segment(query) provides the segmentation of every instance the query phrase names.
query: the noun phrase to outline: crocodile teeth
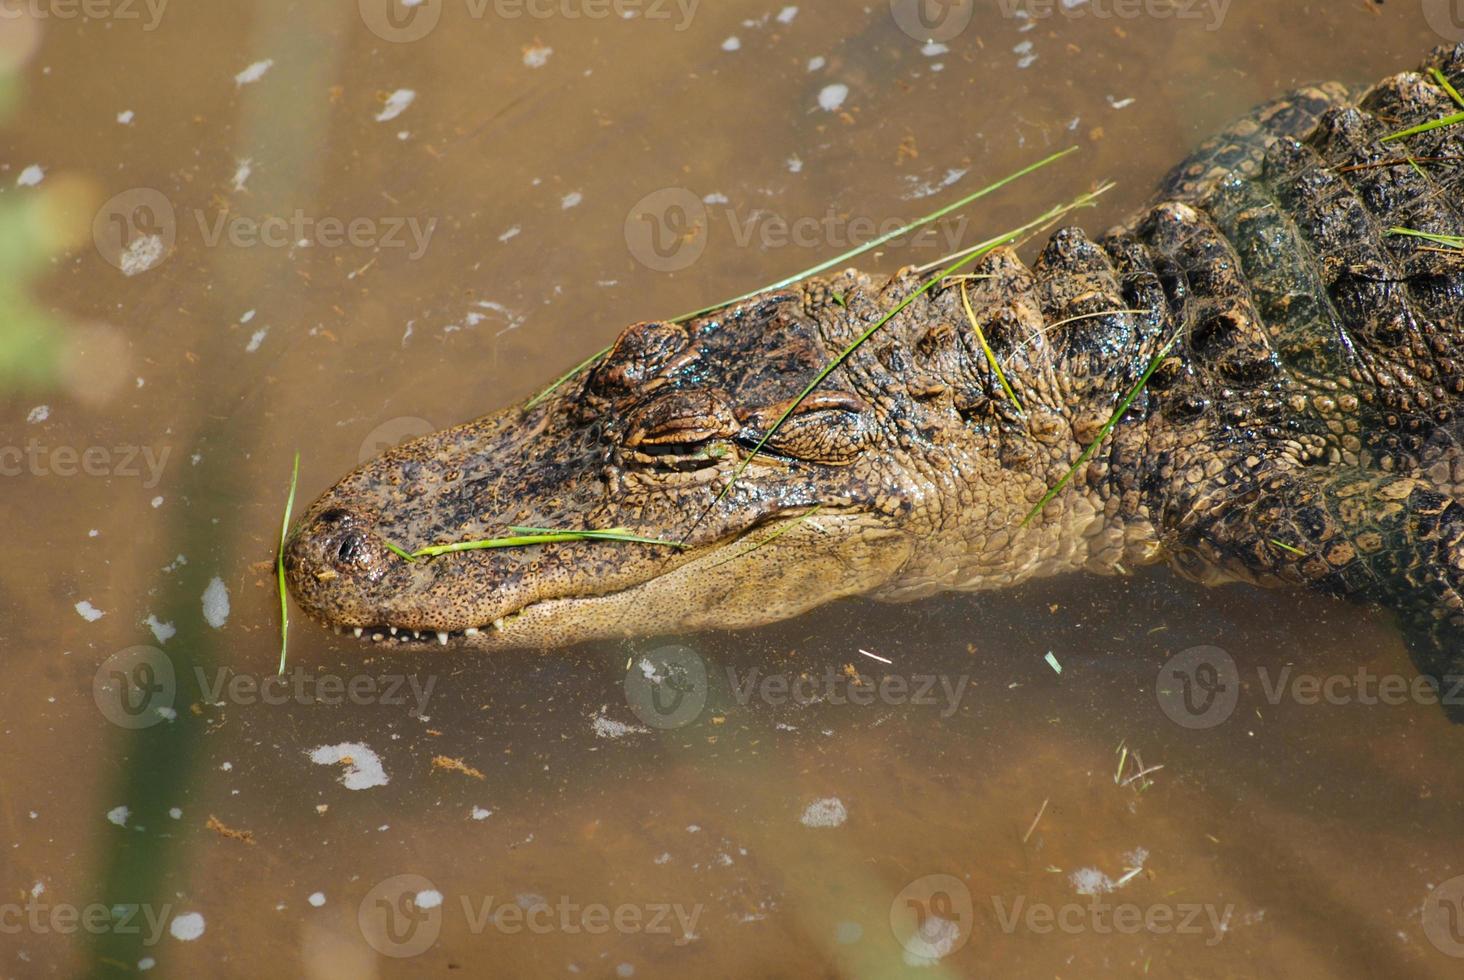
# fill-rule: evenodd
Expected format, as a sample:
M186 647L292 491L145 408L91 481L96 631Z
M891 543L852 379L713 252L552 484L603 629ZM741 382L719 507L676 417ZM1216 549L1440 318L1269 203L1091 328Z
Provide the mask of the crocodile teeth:
M440 645L446 646L448 642L448 633L443 631L439 631L435 634Z
M500 617L500 618L493 620L493 627L498 630L502 630L504 627L504 619Z
M475 636L479 633L479 629L471 627L464 630L464 635L470 637Z
M394 626L388 627L390 635L396 636L398 632L398 628Z
M334 625L332 628L335 635L342 635L344 631L342 627L338 625Z
M365 630L361 627L355 627L353 630L355 637L361 638Z
M373 641L380 642L383 638L383 634L379 633L374 633L372 637Z

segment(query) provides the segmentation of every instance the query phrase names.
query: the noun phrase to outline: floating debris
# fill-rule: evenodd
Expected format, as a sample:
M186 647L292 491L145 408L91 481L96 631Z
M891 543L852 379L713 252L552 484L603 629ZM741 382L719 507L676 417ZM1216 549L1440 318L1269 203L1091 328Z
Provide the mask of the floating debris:
M414 102L416 95L415 90L403 88L393 92L388 96L382 109L375 117L376 121L381 122L391 121L401 115Z
M1026 844L1038 825L1048 805L1050 798L1046 798L1043 802L1037 813L1026 832L1022 838L1022 843Z
M345 768L337 779L349 790L361 790L386 785L389 779L378 755L364 743L354 742L343 742L332 746L323 745L311 750L308 754L311 761L318 765L339 765Z
M431 765L434 771L440 770L457 772L484 781L485 777L481 771L469 765L461 758L456 758L440 755L433 757Z
M230 614L230 599L228 589L220 577L215 576L210 581L201 598L202 611L205 620L212 628L219 629L225 625Z
M825 86L818 95L818 101L819 107L826 111L833 112L841 108L849 95L849 87L841 82Z
M847 811L843 802L838 797L829 797L816 800L808 806L800 817L800 821L805 827L816 828L833 828L843 825L847 819Z
M261 79L274 63L273 59L265 59L252 64L234 76L237 88L256 82Z
M176 939L180 941L194 941L201 937L205 930L205 919L201 913L192 912L177 915L170 921L169 932Z

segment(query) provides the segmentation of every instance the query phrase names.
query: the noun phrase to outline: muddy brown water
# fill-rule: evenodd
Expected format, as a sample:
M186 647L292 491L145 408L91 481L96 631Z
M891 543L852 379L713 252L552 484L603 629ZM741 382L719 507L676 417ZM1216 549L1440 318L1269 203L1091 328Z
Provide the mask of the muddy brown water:
M1208 133L1257 102L1307 80L1366 82L1409 67L1464 23L1447 1L1032 4L1039 17L1012 17L1010 2L931 8L926 45L901 4L660 3L424 3L391 14L377 3L65 4L0 5L0 258L4 561L0 563L0 976L396 976L456 969L473 976L1457 976L1464 963L1464 732L1404 685L1410 662L1384 616L1319 598L1189 586L1160 569L1109 582L1076 577L895 607L851 600L770 628L533 654L385 656L296 618L287 687L259 689L279 657L272 561L292 453L300 450L302 504L378 446L521 400L636 319L679 313L789 274L1071 143L1083 152L970 210L968 222L861 260L888 272L1013 225L1106 177L1120 183L1082 223L1097 231L1144 201L1155 178Z

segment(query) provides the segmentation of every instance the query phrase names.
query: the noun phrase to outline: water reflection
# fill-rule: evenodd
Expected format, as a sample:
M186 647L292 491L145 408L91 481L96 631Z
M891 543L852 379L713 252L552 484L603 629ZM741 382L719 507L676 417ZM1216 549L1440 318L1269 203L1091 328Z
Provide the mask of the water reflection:
M0 763L0 818L14 929L0 942L7 973L250 973L261 960L313 977L390 975L445 968L524 975L1106 975L1256 972L1451 976L1456 946L1459 733L1412 688L1385 697L1412 669L1389 623L1328 600L1189 587L1158 571L1111 583L1075 579L897 607L850 601L766 630L482 659L454 653L397 660L299 623L286 687L270 686L278 654L271 560L292 451L304 452L301 498L310 499L375 446L524 398L632 321L694 308L836 255L855 223L910 217L1073 140L1083 145L1081 175L1122 182L1086 226L1117 220L1192 143L1252 103L1312 77L1366 81L1414 63L1439 37L1418 7L1231 5L1217 30L1176 17L1019 18L980 4L950 37L911 38L885 6L663 5L668 17L503 16L493 5L345 6L263 3L163 8L160 18L0 18L0 369L7 445L45 450L0 496L10 547L0 578L8 676L0 697L11 749ZM706 210L692 261L657 269L625 237L637 201L682 187ZM984 202L968 230L1010 227L1054 202L1047 186ZM940 240L883 249L871 267L934 259ZM57 927L56 910L95 908L99 928Z

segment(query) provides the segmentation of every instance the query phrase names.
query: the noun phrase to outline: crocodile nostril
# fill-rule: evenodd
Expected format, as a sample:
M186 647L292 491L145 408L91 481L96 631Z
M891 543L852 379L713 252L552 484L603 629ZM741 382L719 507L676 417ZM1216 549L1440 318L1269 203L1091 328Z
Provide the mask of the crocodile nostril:
M322 524L329 525L333 525L338 523L350 516L346 510L339 508L332 508L320 514L319 520Z
M336 549L336 559L343 562L354 561L362 557L366 550L365 540L362 535L355 533L346 534L340 541Z

